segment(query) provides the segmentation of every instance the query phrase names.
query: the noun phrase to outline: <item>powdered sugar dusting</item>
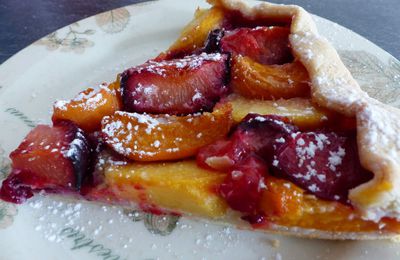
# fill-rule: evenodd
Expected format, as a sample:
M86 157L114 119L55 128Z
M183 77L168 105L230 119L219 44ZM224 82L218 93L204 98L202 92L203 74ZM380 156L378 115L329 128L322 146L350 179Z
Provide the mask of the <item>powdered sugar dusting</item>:
M38 195L25 205L19 208L20 214L28 217L32 223L32 231L48 241L50 247L54 242L84 255L88 258L92 256L96 258L101 254L101 259L134 259L138 258L145 259L150 255L159 257L183 259L189 254L194 257L212 259L216 257L222 259L234 257L234 250L246 252L246 257L257 259L264 256L274 255L279 247L271 240L277 238L262 233L240 230L223 225L218 225L199 221L195 221L185 218L180 218L175 228L171 230L171 234L164 236L157 234L158 229L163 230L170 224L170 217L156 216L132 209L128 210L115 206L105 206L88 202L78 202L74 200L52 196L47 196ZM184 240L185 247L181 247Z
M400 138L397 138L400 127L400 120L397 119L400 114L400 112L393 108L393 111L388 111L384 106L377 103L372 105L371 103L367 106L366 106L360 114L360 121L363 122L363 126L369 130L367 134L363 139L372 147L370 147L373 151L377 151L382 149L388 151L390 156L394 159L398 159L400 152Z
M361 152L370 158L368 165L373 172L382 174L382 171L386 171L388 176L390 171L392 175L399 172L392 173L392 169L399 169L400 165L400 138L398 137L400 129L400 111L382 104L375 100L371 100L359 114L359 121L361 129L369 129L363 132L364 134L360 136L360 141L366 148ZM372 205L357 204L364 212L365 218L369 220L378 221L383 217L392 217L400 220L400 188L400 181L397 177L390 179L393 188L380 192L385 193L386 201ZM362 192L364 188L361 187L350 192L350 194L355 202L358 202L357 192Z
M344 150L341 146L340 148L339 146L338 151L330 151L329 153L330 155L328 159L328 166L332 171L336 171L336 167L341 164L344 157L346 153L345 152L345 148Z
M117 152L125 156L135 160L157 156L167 156L171 159L175 154L182 153L186 154L193 153L197 149L202 146L210 136L206 134L208 130L207 127L209 123L216 120L216 116L212 113L208 112L183 116L178 116L165 114L161 115L142 114L128 112L118 111L111 117L104 117L102 124L102 132L105 136L105 141Z
M103 120L103 126L102 131L105 135L109 137L107 142L112 146L114 150L123 155L127 156L133 153L137 153L141 155L154 155L154 152L147 151L141 150L144 148L138 146L138 142L136 140L132 140L132 133L139 131L139 126L143 126L146 128L144 130L146 134L151 135L153 130L157 129L162 119L158 119L146 114L132 113L120 111L117 111L116 114L122 116L126 115L136 120L139 125L132 126L131 122L126 126L122 121L116 120L108 120L111 118L106 116ZM160 141L156 140L151 146L158 148L160 145ZM132 147L125 145L130 143L133 141L134 145Z
M70 100L57 100L54 104L54 108L61 110L67 110L67 105L73 107L79 107L85 110L93 110L100 106L105 104L108 101L104 98L102 93L108 93L115 94L115 90L108 88L106 84L102 84L97 87L93 88L89 88L88 90L80 92L77 96Z
M179 69L187 69L191 70L196 69L202 65L206 61L219 61L223 59L223 57L220 53L216 53L208 54L204 52L199 55L193 55L187 56L181 59L170 60L156 61L149 61L141 66L138 66L129 70L130 74L135 71L139 73L144 71L149 72L163 77L167 77L165 73L167 70L166 68L171 67Z

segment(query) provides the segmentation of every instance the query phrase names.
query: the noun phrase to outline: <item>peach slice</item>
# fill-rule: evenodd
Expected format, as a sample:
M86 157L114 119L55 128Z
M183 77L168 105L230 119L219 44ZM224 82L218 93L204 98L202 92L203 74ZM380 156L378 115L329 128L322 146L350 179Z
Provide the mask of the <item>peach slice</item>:
M309 77L308 73L302 64L298 61L281 65L263 65L247 57L237 55L232 58L231 77L230 87L232 87L233 91L249 98L272 99L299 97L305 97L310 95Z
M82 129L87 132L92 132L100 129L101 125L101 121L104 116L111 115L122 108L122 103L119 88L119 80L108 85L101 85L97 88L89 88L84 91L80 92L77 96L70 100L64 101L65 100L60 100L55 103L53 107L53 112L52 121L55 122L63 120L69 120L73 122Z
M232 124L231 107L229 103L217 105L212 113L195 114L186 116L156 115L122 112L118 111L113 115L104 118L102 122L102 130L106 143L117 152L131 159L139 161L149 161L172 160L179 159L192 156L196 154L199 148L222 138L228 133Z
M179 37L166 52L159 55L156 59L167 59L171 58L184 56L190 54L194 51L198 49L203 47L207 38L209 33L213 30L221 27L224 19L224 12L222 8L214 7L210 9L197 9L195 13L194 18L182 31Z
M311 100L306 98L293 98L289 99L267 100L248 99L236 94L232 94L227 99L228 102L232 104L233 113L232 114L234 122L238 123L249 113L254 113L262 115L276 115L288 118L295 125L302 129L314 129L326 125L329 120L330 120L333 113L319 107L311 102Z
M199 216L204 216L213 218L223 216L227 210L227 206L224 200L214 191L219 184L224 180L225 174L198 168L194 160L187 160L176 162L163 162L143 163L135 162L122 165L111 165L105 166L104 174L105 178L105 182L109 189L114 194L120 199L130 202L134 201L145 207L155 205L157 207L181 213L188 213Z

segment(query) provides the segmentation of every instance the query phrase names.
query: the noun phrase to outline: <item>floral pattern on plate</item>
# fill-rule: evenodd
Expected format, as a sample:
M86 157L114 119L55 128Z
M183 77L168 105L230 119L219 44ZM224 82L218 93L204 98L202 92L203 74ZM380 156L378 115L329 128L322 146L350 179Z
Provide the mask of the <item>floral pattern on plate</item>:
M95 20L97 25L99 26L101 30L107 33L116 33L120 32L125 29L130 19L130 14L128 10L126 8L122 7L117 9L106 12L103 13L95 16Z
M56 31L39 40L34 43L40 45L44 45L47 49L52 51L59 49L66 52L71 51L79 54L84 52L86 48L94 46L94 42L87 37L96 33L95 29L84 29L80 28L80 24L77 22L68 26L66 30L62 30Z
M143 211L125 209L124 212L131 220L135 222L140 221L144 221L144 224L148 231L154 234L158 234L164 236L171 234L176 227L177 223L179 219L179 216L170 214L166 214L158 215L150 213L142 212Z
M339 53L343 61L354 77L359 83L363 90L364 90L371 96L383 102L400 107L399 99L400 101L400 62L391 57L387 63L382 62L378 57L371 53L364 51L342 50ZM386 91L381 91L383 86Z
M10 226L13 223L14 219L18 212L16 205L11 203L5 202L1 200L0 201L0 229L3 229ZM7 177L10 172L11 168L11 163L6 154L3 148L0 145L0 181L1 181Z

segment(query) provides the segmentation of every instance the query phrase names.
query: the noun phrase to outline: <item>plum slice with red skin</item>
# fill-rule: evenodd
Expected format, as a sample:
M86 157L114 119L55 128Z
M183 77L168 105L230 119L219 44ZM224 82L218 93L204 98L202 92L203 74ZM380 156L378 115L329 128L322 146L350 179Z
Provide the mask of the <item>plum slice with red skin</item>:
M228 140L221 140L207 146L201 148L197 156L197 162L200 167L218 170L226 170L236 165L240 165L242 160L247 158L250 154L255 154L265 159L268 163L272 161L273 145L274 140L282 137L297 131L296 127L290 124L285 123L286 119L281 117L272 115L264 116L256 114L248 114L237 127Z
M267 172L267 167L264 161L256 156L250 156L243 160L241 164L234 167L227 176L223 182L218 188L218 191L232 209L248 214L257 214L262 194L262 191L265 187L264 180L264 176Z
M10 202L19 204L24 202L25 201L29 198L33 196L33 192L31 188L25 185L19 177L20 170L15 171L15 170L10 173L10 174L3 182L0 191L0 197L2 200Z
M194 113L201 111L210 111L218 100L229 92L228 88L225 84L227 80L228 72L228 55L216 53L212 54L201 53L203 54L189 56L179 59L163 61L150 61L142 65L127 70L122 74L121 81L121 85L123 96L124 109L129 112L160 114L164 113L177 115Z
M286 27L273 26L269 27L242 28L229 31L225 31L224 35L221 40L220 45L221 51L225 53L230 53L233 55L238 55L247 56L259 63L267 65L288 63L293 61L293 57L288 37L290 32L290 29Z
M293 134L283 142L275 145L276 149L273 164L278 170L276 171L277 175L289 180L318 197L323 199L340 201L344 203L348 203L348 191L357 186L372 179L373 174L363 169L360 163L358 153L355 134L342 134L324 131L313 132L297 133Z
M314 195L322 199L339 201L348 204L348 194L349 190L372 179L373 174L362 168L358 155L355 133L340 133L326 130L322 131L299 132L297 128L290 124L282 118L274 116L262 116L250 113L238 126L228 139L211 144L202 148L197 157L197 162L200 167L210 168L229 172L243 164L247 158L255 155L263 159L264 163L270 167L271 173L279 177L289 180Z
M67 121L61 121L52 127L47 125L39 125L32 130L25 138L16 150L9 155L12 161L12 173L3 183L0 193L0 197L4 200L21 203L32 195L32 190L44 189L60 191L76 191L80 189L83 180L87 174L90 163L90 155L91 149L84 132L71 122Z

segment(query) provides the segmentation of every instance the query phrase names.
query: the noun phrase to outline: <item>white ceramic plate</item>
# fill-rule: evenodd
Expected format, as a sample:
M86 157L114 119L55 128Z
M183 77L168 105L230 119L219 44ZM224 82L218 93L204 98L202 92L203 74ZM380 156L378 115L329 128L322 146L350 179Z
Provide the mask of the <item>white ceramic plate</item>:
M36 196L24 205L17 206L0 201L0 259L183 259L378 259L399 259L400 245L386 241L373 241L361 242L349 241L337 242L291 238L239 230L227 227L175 217L160 217L138 212L129 212L117 207L109 207L83 202L68 201L55 197ZM55 99L71 97L84 88L113 80L116 74L131 66L139 64L165 50L176 38L180 30L192 17L195 7L207 5L200 0L180 1L165 0L129 6L103 13L70 25L41 39L17 54L0 66L0 167L2 178L9 172L8 153L15 148L31 128L39 122L49 122L52 104ZM330 21L315 16L320 32L332 42L355 77L369 94L392 105L400 106L400 63L390 55L362 37Z

